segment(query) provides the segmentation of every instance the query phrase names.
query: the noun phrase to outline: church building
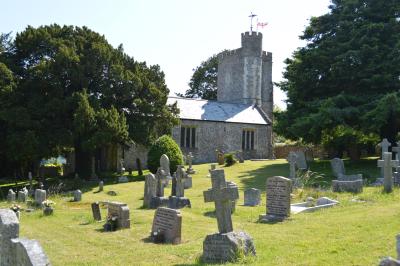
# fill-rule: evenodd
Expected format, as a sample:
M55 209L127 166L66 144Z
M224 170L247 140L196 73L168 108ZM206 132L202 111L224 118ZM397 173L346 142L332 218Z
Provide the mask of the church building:
M244 159L261 159L272 158L273 151L272 138L273 87L272 82L272 54L262 50L262 34L258 32L246 32L241 35L241 48L231 51L218 54L218 63L217 101L175 97L169 97L168 104L176 103L180 111L180 125L172 129L172 137L179 144L184 155L192 152L195 163L216 162L216 149L225 152L242 152Z

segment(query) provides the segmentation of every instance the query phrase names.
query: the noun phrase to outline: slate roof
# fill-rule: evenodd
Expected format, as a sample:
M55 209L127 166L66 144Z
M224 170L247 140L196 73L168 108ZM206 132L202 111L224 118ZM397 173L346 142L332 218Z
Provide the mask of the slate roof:
M222 102L207 100L195 99L176 97L169 97L167 103L172 104L176 102L180 111L180 119L211 121L216 121L234 123L243 123L252 124L269 125L270 121L266 114L259 108L250 104L246 104Z

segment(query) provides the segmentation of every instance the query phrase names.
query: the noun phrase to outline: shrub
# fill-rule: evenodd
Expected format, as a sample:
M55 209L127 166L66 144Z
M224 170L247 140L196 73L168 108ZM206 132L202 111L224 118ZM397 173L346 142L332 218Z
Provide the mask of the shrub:
M225 162L225 166L230 166L236 163L237 161L235 157L234 153L226 153L224 156Z
M162 154L166 154L170 161L170 169L171 173L175 172L177 168L177 165L183 165L183 155L177 143L169 136L164 135L157 139L156 141L150 148L148 155L148 166L149 170L153 173L157 173L157 168L160 166L159 161Z

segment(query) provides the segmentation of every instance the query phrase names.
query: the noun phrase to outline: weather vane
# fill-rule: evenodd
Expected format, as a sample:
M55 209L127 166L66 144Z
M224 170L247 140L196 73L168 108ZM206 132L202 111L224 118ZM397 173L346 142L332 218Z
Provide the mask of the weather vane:
M251 12L250 16L249 14L250 22L250 33L252 33L253 29L253 18L257 16L258 15L254 14Z

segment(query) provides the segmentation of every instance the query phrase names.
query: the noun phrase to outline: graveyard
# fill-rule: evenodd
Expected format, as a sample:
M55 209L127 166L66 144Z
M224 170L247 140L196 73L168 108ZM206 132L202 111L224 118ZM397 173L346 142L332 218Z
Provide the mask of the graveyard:
M105 181L104 190L99 193L97 184L87 182L82 185L82 201L72 202L73 194L61 194L50 198L55 204L53 215L44 216L40 210L29 212L22 211L20 221L20 237L38 240L53 265L201 265L202 245L206 235L217 232L217 224L214 211L214 203L204 203L203 192L210 188L209 164L194 165L196 172L193 176L193 187L185 191L185 196L191 199L192 207L180 209L182 220L181 244L153 244L149 239L155 209L143 209L143 179L134 175L128 183L117 183L115 178ZM400 190L395 187L393 193L383 193L382 186L374 187L365 187L361 194L331 192L329 185L318 189L308 188L293 190L291 203L304 201L308 197L318 198L324 196L340 201L337 206L311 213L292 214L288 219L278 223L258 223L259 215L265 213L265 183L268 176L289 176L289 167L286 160L272 160L270 161L248 161L228 167L220 166L216 169L224 169L226 180L235 182L239 188L239 198L236 204L236 209L232 216L234 230L243 230L253 237L257 255L240 258L235 263L254 265L376 265L383 256L395 256L395 239L400 223L398 212L400 208ZM124 202L130 207L130 228L118 230L114 232L103 232L103 226L106 209L100 206L103 222L98 222L93 219L91 209L91 202L106 200ZM378 176L379 170L376 166L376 157L351 164L345 160L346 172L350 174L360 172L371 177ZM243 191L248 188L260 188L262 198L260 206L253 207L243 206ZM333 178L329 161L315 161L309 166L312 170L325 175L327 181ZM8 208L10 204L2 201L1 208ZM165 194L169 196L171 186L165 188ZM108 195L107 191L115 191L117 196ZM27 207L21 203L22 209Z

